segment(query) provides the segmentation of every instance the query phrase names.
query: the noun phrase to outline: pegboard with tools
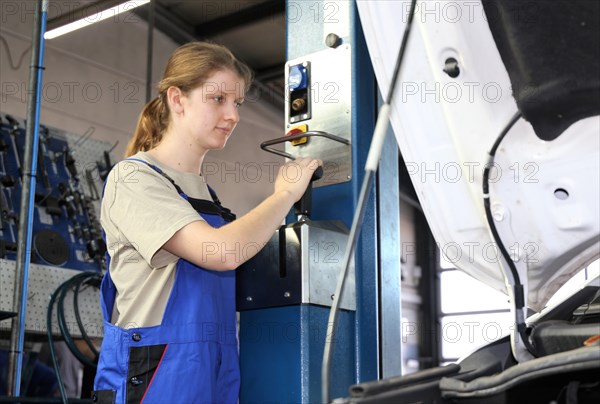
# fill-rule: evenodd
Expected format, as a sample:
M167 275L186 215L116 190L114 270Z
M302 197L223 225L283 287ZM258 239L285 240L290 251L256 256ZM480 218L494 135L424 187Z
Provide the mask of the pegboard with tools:
M106 171L106 160L103 152L109 149L111 145L81 136L71 135L58 130L41 126L40 135L33 221L31 262L76 270L99 271L104 267L104 245L98 215L102 179L100 173ZM0 259L14 260L16 256L18 223L22 184L22 167L25 132L24 122L9 115L0 115L2 123L0 127L0 233Z
M112 145L91 138L94 132L93 127L81 135L67 133L50 127L40 126L36 183L32 218L30 268L28 284L26 323L25 332L36 334L44 332L50 297L60 285L80 273L94 273L100 276L105 268L105 255L106 249L99 220L100 202L103 182L112 165L110 155ZM25 128L24 120L5 114L0 115L0 311L12 312L15 269L17 250L21 195L23 187ZM98 336L101 332L102 320L99 305L99 296L97 288L88 288L79 297L79 315L84 324L92 324L92 329L88 330L89 336ZM65 312L73 314L74 300L68 297ZM74 331L76 337L80 332Z

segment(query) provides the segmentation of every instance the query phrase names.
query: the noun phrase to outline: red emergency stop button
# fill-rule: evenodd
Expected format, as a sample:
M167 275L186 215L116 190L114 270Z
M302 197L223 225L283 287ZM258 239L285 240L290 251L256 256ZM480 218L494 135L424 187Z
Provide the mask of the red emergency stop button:
M301 124L290 129L286 134L286 136L290 136L309 131L308 130L308 126L305 124ZM295 146L302 144L304 144L308 142L308 137L303 137L298 139L290 141L291 144Z

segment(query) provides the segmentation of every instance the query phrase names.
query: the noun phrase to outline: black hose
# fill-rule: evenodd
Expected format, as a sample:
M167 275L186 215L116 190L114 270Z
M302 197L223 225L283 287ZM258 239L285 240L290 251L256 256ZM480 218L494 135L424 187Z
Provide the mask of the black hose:
M59 328L67 346L69 349L78 360L85 365L95 368L96 364L88 359L76 346L68 327L64 313L64 300L67 293L72 287L85 281L90 276L86 273L82 273L72 278L59 288L60 290L57 306L57 317Z
M483 198L484 206L487 222L490 228L493 238L496 243L512 274L514 283L514 288L513 292L515 301L515 311L522 310L526 304L526 299L523 286L520 279L516 266L511 258L509 253L501 239L492 216L489 192L489 173L493 164L496 152L501 142L513 126L523 116L519 110L507 124L495 141L489 153L489 158L483 173ZM516 324L517 330L527 350L535 357L535 347L531 344L527 335L527 328L523 319L523 322L517 321Z
M509 131L521 117L521 113L519 110L511 119L502 131L495 141L489 153L489 158L483 172L482 186L483 190L484 206L486 214L486 218L491 231L492 235L508 265L513 276L515 285L521 285L520 278L515 265L501 240L491 213L491 207L489 195L489 173L493 164L496 152L501 142Z
M47 317L47 332L50 354L57 379L58 387L63 404L68 404L69 400L67 396L60 372L59 366L54 347L54 338L52 334L52 317L54 304L57 303L57 321L61 332L69 349L78 360L86 365L96 368L97 364L91 361L76 347L72 338L68 330L64 316L64 299L68 290L74 287L77 294L81 285L86 282L95 285L100 285L101 274L94 272L83 272L62 283L53 293L48 306ZM81 333L87 337L90 344L89 338L85 332L79 317L78 323Z
M49 347L50 355L52 360L56 375L60 394L63 404L68 404L68 399L61 376L58 362L54 348L54 341L52 333L52 316L53 306L57 296L64 284L63 283L52 295L49 304L47 314L47 332Z
M75 288L73 295L73 304L75 317L80 331L83 339L86 343L91 351L95 355L96 359L99 355L99 353L95 346L89 337L82 322L81 317L79 310L79 293L82 283L78 283ZM88 280L86 283L90 283ZM100 285L95 285L98 287Z

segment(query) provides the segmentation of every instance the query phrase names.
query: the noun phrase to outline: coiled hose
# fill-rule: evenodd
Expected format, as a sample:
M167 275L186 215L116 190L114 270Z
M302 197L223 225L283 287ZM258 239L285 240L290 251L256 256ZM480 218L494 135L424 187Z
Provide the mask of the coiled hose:
M64 303L68 290L73 290L73 304L77 325L84 341L97 358L99 353L85 330L79 311L78 298L83 286L91 286L99 289L102 278L101 274L97 272L83 272L74 276L59 286L52 295L48 306L47 317L47 333L50 353L56 374L59 390L63 404L68 404L68 399L60 373L58 361L54 349L54 338L52 334L52 317L55 301L57 312L57 322L60 331L68 348L73 354L82 364L96 368L98 364L86 357L76 345L69 331L65 317Z

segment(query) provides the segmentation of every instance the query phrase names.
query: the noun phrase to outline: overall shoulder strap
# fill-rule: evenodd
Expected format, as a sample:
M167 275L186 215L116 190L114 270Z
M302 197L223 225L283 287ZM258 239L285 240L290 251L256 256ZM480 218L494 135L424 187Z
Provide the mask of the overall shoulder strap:
M228 222L230 222L236 219L236 215L229 209L223 206L222 205L215 191L208 185L207 184L208 189L215 204L220 208L222 217Z
M125 160L134 161L136 161L141 162L147 165L155 171L161 175L174 185L177 191L184 199L188 199L187 195L184 192L175 182L174 180L159 167L144 160L135 158L129 158Z
M133 158L126 159L141 162L147 165L172 183L180 195L185 199L198 211L207 211L211 212L213 210L206 206L206 201L188 197L182 189L178 186L174 180L159 167L144 160ZM223 207L215 191L208 185L207 185L212 201L217 208L217 213L221 216L228 222L230 222L236 219L236 215L232 213L230 209Z

